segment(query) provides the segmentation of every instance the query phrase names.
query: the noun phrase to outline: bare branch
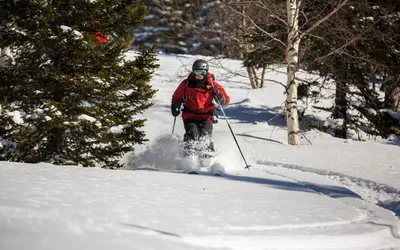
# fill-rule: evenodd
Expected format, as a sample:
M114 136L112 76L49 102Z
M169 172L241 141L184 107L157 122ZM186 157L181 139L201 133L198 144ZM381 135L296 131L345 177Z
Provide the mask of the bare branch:
M339 4L336 8L326 15L326 16L315 23L308 29L301 34L300 34L299 38L300 40L310 33L311 33L312 29L313 30L317 27L322 23L328 19L344 6L349 0L344 0L343 2Z
M252 25L264 34L266 35L274 41L278 43L284 47L285 48L286 48L286 44L278 39L276 38L268 32L266 31L258 25L255 22L252 18L247 15L244 14L238 11L231 7L232 6L227 5L228 8L233 12L245 18L250 21Z
M256 6L258 6L262 8L263 9L267 10L271 15L271 17L272 17L277 20L281 22L284 26L288 26L288 23L282 18L281 18L277 15L277 11L275 11L275 12L270 9L266 4L261 1L263 0L258 0L259 4L256 4Z
M351 39L351 40L347 42L340 47L336 49L330 53L326 55L318 57L319 58L315 59L320 61L323 60L328 57L334 54L336 54L343 50L348 46L352 44L356 41L360 39L364 34L373 28L378 21L375 21L374 23L369 26L369 27L359 34Z

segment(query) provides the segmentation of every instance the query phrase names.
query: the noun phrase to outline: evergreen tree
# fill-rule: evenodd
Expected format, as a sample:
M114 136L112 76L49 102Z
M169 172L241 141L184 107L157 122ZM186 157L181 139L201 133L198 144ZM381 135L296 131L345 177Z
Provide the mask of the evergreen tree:
M1 105L0 126L5 128L4 137L16 143L17 147L6 160L29 162L51 162L57 164L76 164L87 166L120 167L119 159L124 153L133 150L132 145L145 142L145 133L139 130L144 125L145 119L139 119L137 115L152 105L148 100L155 94L155 90L148 84L152 73L157 66L153 49L143 47L135 59L129 62L123 58L129 36L128 30L142 22L146 12L145 8L133 0L81 0L61 1L21 0L19 1L0 1L0 47L9 47L13 52L15 61L0 69L0 95Z
M220 3L212 1L168 0L170 1L158 0L144 0L144 5L150 9L143 25L134 32L135 38L134 46L145 44L148 45L157 45L160 50L167 53L214 55L221 55L232 45L228 42L223 40L221 36L221 23L228 21L225 19L221 20L221 15L227 11L221 11ZM225 31L227 34L231 31Z
M332 116L339 123L334 128L335 136L347 139L349 130L366 132L370 134L386 137L393 133L399 136L400 126L400 121L393 112L398 110L388 98L392 96L396 97L396 89L400 89L398 68L400 64L400 57L398 53L400 46L399 26L400 20L398 16L400 4L396 4L390 0L377 2L372 0L370 1L353 1L337 15L318 29L315 37L308 40L308 51L304 53L306 68L312 72L316 70L323 76L333 75L336 89L334 106L330 109ZM381 86L385 88L386 96L381 93L378 85L383 82Z
M185 22L193 19L192 12L194 5L191 1L183 0L173 0L169 1L155 0L147 0L143 2L149 8L149 13L146 18L144 25L137 29L135 33L136 40L135 41L135 45L147 44L156 45L161 50L167 53L173 53L188 54L191 46L189 41L192 36L192 32L193 28Z

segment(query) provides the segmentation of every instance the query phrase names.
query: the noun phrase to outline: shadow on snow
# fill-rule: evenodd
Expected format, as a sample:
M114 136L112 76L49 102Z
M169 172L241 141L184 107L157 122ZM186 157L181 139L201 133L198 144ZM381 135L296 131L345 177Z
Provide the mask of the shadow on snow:
M264 122L268 122L268 125L282 127L286 127L286 122L282 114L281 107L270 108L266 106L256 107L251 107L246 105L247 100L243 100L243 101L235 103L231 103L228 107L224 108L225 113L229 122L232 123L234 122L230 120L236 121L233 123L245 123ZM222 112L218 106L216 112L218 117L221 121L225 118ZM166 110L170 111L170 105L163 105Z
M349 197L357 198L361 198L359 195L346 188L338 186L323 185L306 182L299 183L281 180L276 180L265 178L256 177L240 176L225 174L219 178L221 178L236 181L242 181L266 185L270 187L287 190L313 193L317 193L326 195L332 198Z
M264 122L268 122L268 125L276 126L281 127L286 127L286 122L283 116L282 111L280 106L275 107L271 108L266 106L256 107L252 107L245 104L246 100L231 104L226 108L224 110L229 120L234 120L239 121L236 123L245 123ZM222 112L217 111L217 113L222 120L224 118Z
M284 190L303 192L312 193L323 194L328 196L332 198L351 197L356 198L361 198L359 195L346 188L339 186L322 185L306 182L298 183L289 181L281 180L277 180L266 178L245 176L241 176L228 174L225 173L220 176L216 176L210 173L200 171L200 176L204 176L223 179L233 181L238 181L264 185L268 187L273 188ZM150 171L157 171L171 173L188 174L180 171L177 172L151 169ZM149 171L149 168L139 168L134 171Z
M262 140L276 143L281 144L285 144L280 141L266 138L252 135L247 134L243 133L241 134L235 134L238 136L248 137L250 138Z
M164 231L153 228L141 226L139 225L128 223L119 223L124 226L125 226L138 230L143 231L160 235L170 237L179 238L181 237L177 234Z

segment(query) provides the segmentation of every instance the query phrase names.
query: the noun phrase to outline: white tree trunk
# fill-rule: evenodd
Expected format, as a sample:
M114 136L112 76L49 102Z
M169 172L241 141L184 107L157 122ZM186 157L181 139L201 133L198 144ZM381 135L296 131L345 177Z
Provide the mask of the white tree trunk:
M0 48L0 67L5 67L6 65L6 61L10 59L12 64L14 62L14 58L10 49L11 48L6 47L4 48Z
M300 41L298 24L299 10L301 4L301 0L287 0L288 33L288 37L286 54L287 68L287 75L286 98L286 116L288 131L288 144L293 145L298 145L300 141L299 130L299 126L297 106L297 89L296 74L298 70L298 61L299 45Z

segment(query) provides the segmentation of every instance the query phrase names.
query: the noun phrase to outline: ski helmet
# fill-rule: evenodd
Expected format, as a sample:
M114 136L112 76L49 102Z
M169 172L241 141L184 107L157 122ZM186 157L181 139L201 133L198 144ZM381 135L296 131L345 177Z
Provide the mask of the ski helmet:
M198 60L196 60L193 64L192 68L193 72L195 70L204 70L208 71L209 70L209 66L207 62L207 61L200 59Z

